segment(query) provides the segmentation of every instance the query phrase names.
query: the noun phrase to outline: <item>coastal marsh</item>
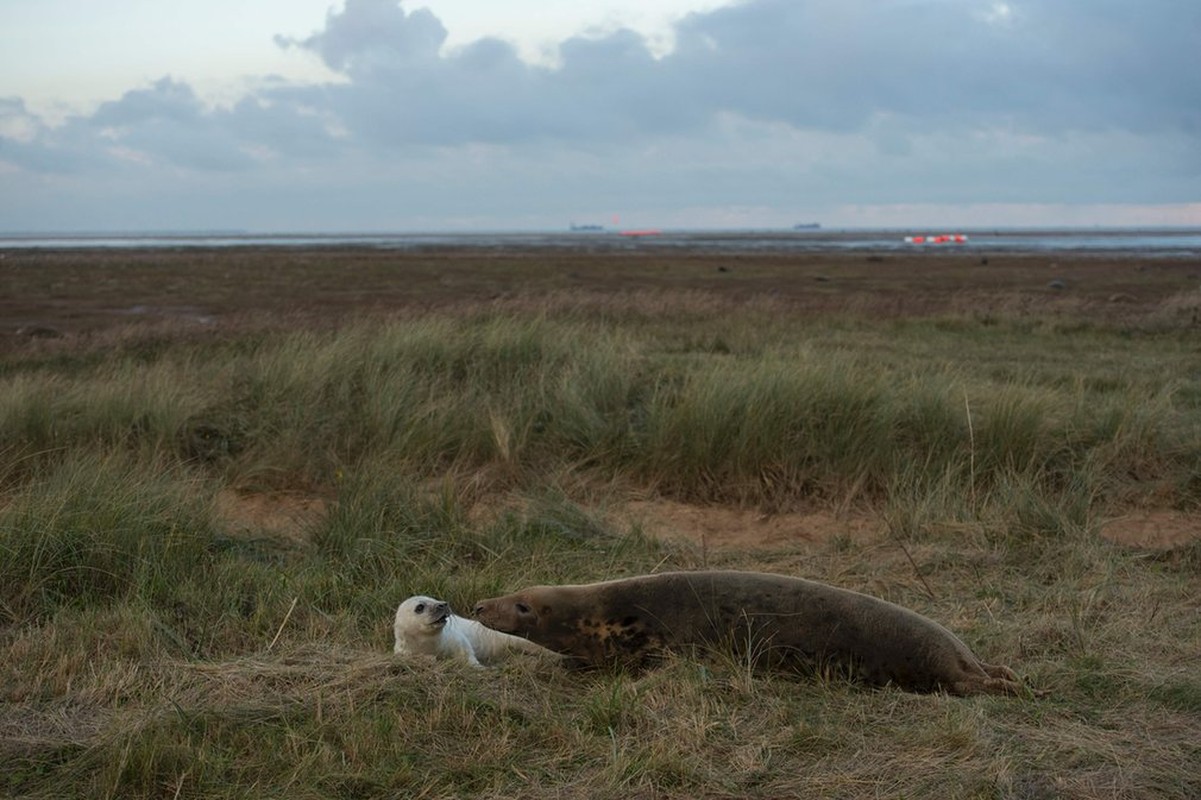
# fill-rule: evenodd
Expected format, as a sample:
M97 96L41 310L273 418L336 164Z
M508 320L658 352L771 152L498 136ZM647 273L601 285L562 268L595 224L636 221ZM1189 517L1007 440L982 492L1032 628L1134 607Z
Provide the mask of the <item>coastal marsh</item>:
M802 795L1017 798L1192 797L1201 792L1200 541L1187 531L1201 518L1201 349L1185 266L1110 303L1112 285L1069 299L987 273L953 293L922 294L918 273L863 272L860 262L736 264L732 275L695 256L638 292L631 262L525 263L499 297L486 287L505 281L493 261L456 256L442 277L426 262L431 287L461 275L458 299L406 287L414 296L390 308L348 305L315 318L316 302L224 312L206 269L251 269L298 297L339 263L353 286L354 266L319 253L291 254L292 268L242 252L198 264L194 297L180 274L141 267L132 282L111 253L90 262L100 285L135 304L152 288L197 308L195 318L114 321L93 308L89 323L58 338L7 341L0 365L0 794L39 797L407 796L662 797ZM710 567L777 571L837 584L905 604L953 629L985 660L1009 664L1046 698L960 698L866 689L830 675L761 675L734 659L674 659L648 673L573 673L519 662L485 674L452 664L406 663L390 656L390 617L400 599L418 592L448 599L457 610L529 583L582 582L660 570ZM716 516L731 509L799 521L795 536L724 546L690 538L663 515L632 511L670 502ZM1181 527L1167 547L1115 535L1122 519L1142 515ZM70 287L83 254L7 285ZM805 273L869 275L870 288L797 276ZM847 521L845 530L805 529L820 514Z

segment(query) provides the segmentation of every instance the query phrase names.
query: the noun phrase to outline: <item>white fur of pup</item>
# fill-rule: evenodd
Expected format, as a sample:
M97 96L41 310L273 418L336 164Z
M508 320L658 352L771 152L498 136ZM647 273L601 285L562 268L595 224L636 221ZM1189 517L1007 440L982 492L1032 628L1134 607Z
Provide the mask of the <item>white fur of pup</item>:
M455 615L447 602L426 596L411 596L401 603L397 610L394 623L394 653L400 655L430 655L440 659L460 658L477 667L497 662L513 652L554 656L552 652L523 638L490 629L475 621Z

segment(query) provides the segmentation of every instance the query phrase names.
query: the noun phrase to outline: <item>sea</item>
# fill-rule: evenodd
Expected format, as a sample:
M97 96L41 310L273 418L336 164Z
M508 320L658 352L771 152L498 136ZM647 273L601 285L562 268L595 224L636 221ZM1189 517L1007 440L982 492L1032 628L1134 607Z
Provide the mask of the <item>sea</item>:
M1001 253L1068 253L1180 258L1201 257L1201 228L1162 228L963 229L959 228L895 229L647 230L629 231L615 230L504 232L386 233L261 233L238 231L101 233L0 233L0 250L127 248L139 249L232 248L340 248L355 247L407 251L425 249L472 248L489 250L580 249L593 251L646 249L768 252L907 251ZM928 243L930 238L950 237L951 241ZM919 244L912 241L917 237L927 240Z

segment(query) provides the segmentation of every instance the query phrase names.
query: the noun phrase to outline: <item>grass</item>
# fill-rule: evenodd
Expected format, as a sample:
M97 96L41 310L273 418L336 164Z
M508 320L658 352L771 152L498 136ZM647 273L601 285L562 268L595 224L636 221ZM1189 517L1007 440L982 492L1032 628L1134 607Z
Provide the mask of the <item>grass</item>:
M956 474L959 490L982 497L1003 476L1017 476L1055 486L1102 485L1123 470L1144 483L1171 483L1179 489L1179 503L1194 503L1188 477L1197 473L1201 436L1189 398L1198 390L1186 343L1158 338L1125 348L1142 369L1126 375L1111 366L1113 332L1084 335L1102 357L1093 365L1073 341L1068 367L1055 333L1029 337L1031 369L1071 369L1071 380L1052 383L1039 377L999 380L984 353L960 354L960 336L933 330L891 330L891 352L846 354L855 339L880 335L880 331L849 331L830 348L823 330L741 331L743 353L678 352L638 325L612 326L589 320L485 313L358 325L323 333L283 333L264 340L165 353L150 360L123 355L68 373L32 364L6 378L0 431L22 457L45 458L81 446L140 448L149 456L219 465L232 485L329 485L334 472L365 460L386 460L414 479L434 478L449 470L487 470L497 480L539 480L564 471L623 477L679 497L703 501L773 503L895 490L896 475L927 483ZM895 352L910 339L916 352Z
M776 297L731 303L693 288L625 297L527 297L311 327L279 323L214 330L134 329L15 348L0 363L0 796L32 797L453 796L511 797L884 796L990 798L1195 797L1201 790L1201 683L1193 666L1201 647L1196 601L1201 543L1156 553L1100 538L1101 520L1134 508L1195 512L1201 491L1201 384L1194 333L1171 304L1132 321L1052 306L1035 315L1011 308L896 315L791 313ZM962 698L865 689L832 675L762 675L735 658L673 658L656 671L575 673L519 661L484 674L456 664L405 663L390 656L391 610L410 593L439 595L458 607L532 583L576 582L699 566L780 571L870 592L926 613L957 632L986 660L1010 664L1048 698ZM745 548L693 548L624 512L630 498L755 508L768 515L816 508L877 518L880 537L843 536ZM292 494L324 500L325 511L281 527L258 520L232 526L220 500L229 496ZM115 292L132 274L113 270L102 290Z

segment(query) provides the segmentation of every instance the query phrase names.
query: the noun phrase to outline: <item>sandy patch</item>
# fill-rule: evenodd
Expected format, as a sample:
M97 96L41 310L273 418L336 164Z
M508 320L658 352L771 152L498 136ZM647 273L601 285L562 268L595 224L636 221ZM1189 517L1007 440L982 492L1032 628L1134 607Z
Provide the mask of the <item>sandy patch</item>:
M841 513L818 509L792 512L768 513L753 509L690 504L659 498L651 500L631 500L609 511L616 520L640 526L646 534L663 540L687 542L703 548L746 550L782 548L808 544L823 544L841 537L858 542L880 541L888 536L885 522L880 517L860 512ZM219 492L215 501L216 511L230 535L279 537L301 546L308 545L309 532L326 517L330 503L320 496L296 493L241 493L228 489ZM1106 521L1099 530L1102 538L1122 546L1156 550L1169 550L1201 540L1201 514L1164 510L1138 510ZM487 525L503 512L521 509L522 503L511 496L500 502L475 503L467 515L475 525Z
M1201 539L1201 515L1167 510L1148 510L1132 512L1105 522L1101 529L1101 537L1120 545L1148 549L1167 550L1186 545Z
M262 493L242 494L226 488L217 494L215 501L216 512L229 533L243 535L265 535L289 540L297 544L307 544L309 531L325 517L329 506L323 498L310 495L282 493Z
M641 525L647 534L663 539L687 541L706 548L750 549L789 546L807 543L823 543L839 537L865 541L881 538L885 532L881 519L864 515L835 513L821 510L768 514L751 509L690 505L668 500L659 499L651 501L632 501L626 505L625 514L630 520Z

